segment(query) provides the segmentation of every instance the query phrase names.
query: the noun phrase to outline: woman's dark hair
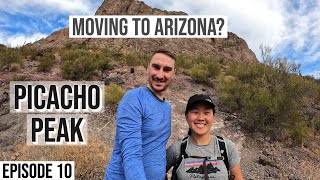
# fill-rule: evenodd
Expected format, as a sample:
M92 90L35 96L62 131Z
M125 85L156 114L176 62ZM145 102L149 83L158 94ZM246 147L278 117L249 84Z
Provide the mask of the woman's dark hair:
M191 136L191 128L189 128L188 132L188 136Z

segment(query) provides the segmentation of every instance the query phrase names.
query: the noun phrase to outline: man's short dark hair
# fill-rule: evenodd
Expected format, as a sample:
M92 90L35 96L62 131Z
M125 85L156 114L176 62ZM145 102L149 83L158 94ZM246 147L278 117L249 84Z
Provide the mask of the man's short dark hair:
M159 49L155 51L154 51L152 55L153 56L158 53L161 53L166 55L170 57L175 61L176 61L176 57L174 53L170 52L169 50L163 49Z

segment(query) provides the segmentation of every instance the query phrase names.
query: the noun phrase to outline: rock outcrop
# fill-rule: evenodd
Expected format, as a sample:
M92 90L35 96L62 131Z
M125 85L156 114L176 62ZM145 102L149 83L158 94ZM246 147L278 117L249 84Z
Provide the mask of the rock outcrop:
M222 39L211 39L203 38L199 39L183 38L172 38L168 39L160 38L146 39L148 38L125 38L101 38L95 39L91 38L87 39L85 38L73 39L69 38L69 29L67 28L55 32L46 38L38 41L32 45L44 49L58 47L62 47L69 43L80 44L83 46L108 47L118 49L125 53L130 52L141 52L148 53L160 48L165 48L182 55L199 55L212 56L222 60L242 61L251 62L258 62L256 57L252 50L248 46L246 42L235 34L231 32L228 33L228 38ZM160 9L150 7L141 1L131 0L105 0L95 13L97 15L187 15L186 13L182 12L160 10Z

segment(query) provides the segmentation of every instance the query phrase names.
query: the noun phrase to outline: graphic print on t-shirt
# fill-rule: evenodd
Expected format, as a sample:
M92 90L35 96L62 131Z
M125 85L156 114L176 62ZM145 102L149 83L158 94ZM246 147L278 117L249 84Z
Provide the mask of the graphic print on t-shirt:
M204 159L196 160L192 159L188 160L188 158L185 162L185 167L186 173L203 174L204 174ZM217 167L222 163L216 160L205 160L205 166L207 167L208 173L209 174L214 173L218 173L216 172L222 171Z

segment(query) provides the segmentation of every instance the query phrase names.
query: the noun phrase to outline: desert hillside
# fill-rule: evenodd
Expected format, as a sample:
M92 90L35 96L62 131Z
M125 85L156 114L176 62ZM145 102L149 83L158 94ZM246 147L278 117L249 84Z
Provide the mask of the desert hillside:
M212 133L219 134L232 140L240 151L241 159L241 168L245 179L257 180L262 179L289 180L320 179L320 100L320 81L310 77L305 77L299 74L295 66L288 65L284 60L280 61L272 60L262 63L258 62L254 53L249 48L245 40L230 31L228 39L68 39L68 28L55 32L46 38L19 48L10 48L0 44L0 161L22 160L34 161L67 160L74 160L76 164L76 179L103 179L104 173L112 151L115 131L115 114L119 100L126 91L138 87L145 86L147 82L146 66L150 58L150 53L154 50L160 48L166 48L177 54L177 74L168 91L166 99L172 106L172 132L168 145L186 136L188 128L185 121L184 112L188 98L195 93L209 94L218 106L217 119L212 128ZM103 81L105 85L105 91L107 95L105 108L103 112L90 114L88 129L89 142L87 146L26 146L26 114L18 114L10 113L9 102L10 98L9 85L10 81L68 81L70 80L79 81L92 80ZM123 0L105 0L97 11L96 15L153 15L186 14L183 12L171 12L150 7L141 1Z

